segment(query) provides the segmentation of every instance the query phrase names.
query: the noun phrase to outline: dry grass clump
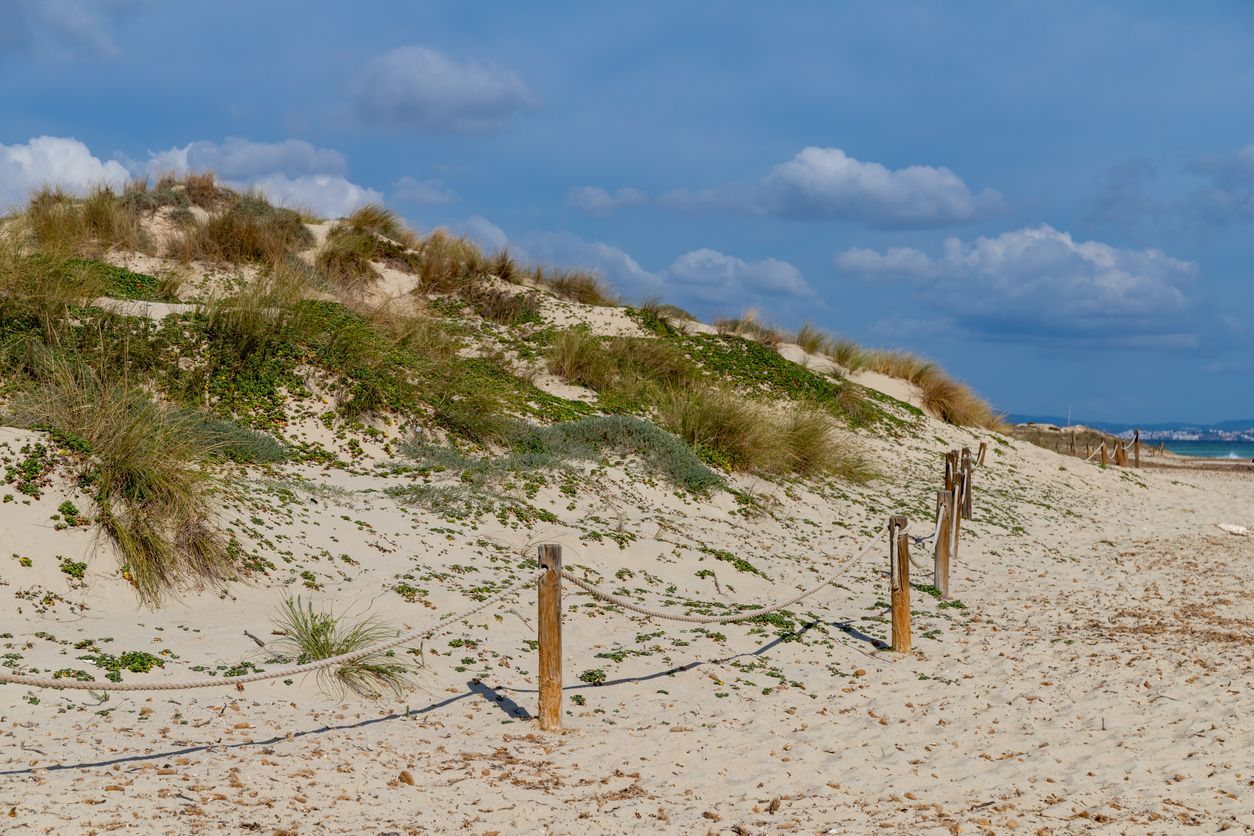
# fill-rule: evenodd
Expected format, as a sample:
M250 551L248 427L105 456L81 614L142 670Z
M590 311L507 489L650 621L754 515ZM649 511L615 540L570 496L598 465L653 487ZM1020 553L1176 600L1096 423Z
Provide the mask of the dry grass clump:
M487 273L510 284L524 284L525 272L520 269L510 254L507 248L502 248L491 256L487 265Z
M670 389L658 403L658 413L663 425L691 444L710 459L729 469L781 475L788 474L803 476L834 475L851 482L866 482L878 475L869 459L838 432L834 420L825 412L800 405L781 415L737 392L715 387Z
M719 334L728 334L754 340L770 347L777 347L784 342L784 334L778 329L765 325L759 321L757 311L750 309L742 314L741 318L724 318L717 320L714 324Z
M424 238L418 246L414 258L409 262L420 277L422 291L430 293L447 293L462 289L489 271L490 265L478 248L468 238L452 236L442 229L437 229Z
M873 371L910 382L920 389L925 409L947 423L962 426L971 426L997 430L1004 429L1004 424L992 408L966 385L952 378L935 363L905 351L862 351L865 367Z
M372 263L378 256L380 242L374 234L338 224L331 229L323 246L316 255L315 266L335 287L350 291L356 291L368 286L381 277Z
M867 352L857 343L850 339L838 338L833 338L827 348L826 353L832 360L851 372L856 372L866 367L868 360Z
M78 198L59 189L42 188L33 195L24 214L24 222L38 249L76 255L97 256L113 248L137 251L148 250L151 241L143 229L139 214L124 203L109 186L93 188L84 198Z
M695 381L700 374L692 363L679 349L669 343L652 339L622 338L603 340L593 335L585 328L573 328L557 334L546 356L549 370L566 381L591 388L603 396L643 403L655 400L658 388L678 386Z
M314 240L301 215L293 210L273 206L259 192L240 195L227 207L216 211L204 220L192 220L171 244L169 254L185 262L195 260L234 264L256 263L267 264L278 262L287 254L309 248Z
M539 281L556 295L565 299L587 305L607 307L617 306L619 302L612 292L595 273L583 270L561 270L546 276L538 273Z
M286 597L273 623L282 636L278 644L295 658L299 665L359 651L396 637L397 631L373 619L350 623L346 617L332 612L315 610L312 602L305 603L299 598ZM320 684L342 699L348 691L375 700L389 693L399 700L410 686L413 667L387 651L375 653L319 670L317 674Z
M405 227L393 212L377 204L370 204L360 208L332 227L322 248L316 257L316 266L331 283L345 290L359 290L379 279L379 274L371 262L378 262L409 272L418 272L421 268L419 258L411 249L420 246L417 236Z
M741 394L722 388L705 387L701 388L677 388L667 391L658 403L659 418L664 426L727 469L770 472L778 468L784 457L783 438L764 408Z
M69 253L48 249L37 255L30 254L23 231L15 225L0 226L0 317L10 329L38 333L47 344L54 342L57 331L65 322L72 308L100 295L102 280L100 273L81 263L75 263L68 258Z
M475 313L483 318L501 325L513 326L540 321L540 304L537 292L512 292L502 289L472 284L461 293Z
M831 344L831 338L811 323L807 322L799 328L795 337L796 344L809 354L826 354Z
M647 298L641 303L639 310L657 317L668 322L673 321L683 321L694 322L698 319L685 309L671 304L663 303L660 298L653 296Z
M233 574L232 560L219 533L212 527L207 475L195 466L210 454L202 434L194 431L187 420L160 408L142 388L124 379L106 379L87 367L54 358L46 362L37 392L19 400L16 411L20 418L32 426L46 427L66 437L80 440L90 453L89 471L83 478L95 487L99 523L120 549L123 575L135 586L143 602L156 606L166 592L183 585L224 580Z

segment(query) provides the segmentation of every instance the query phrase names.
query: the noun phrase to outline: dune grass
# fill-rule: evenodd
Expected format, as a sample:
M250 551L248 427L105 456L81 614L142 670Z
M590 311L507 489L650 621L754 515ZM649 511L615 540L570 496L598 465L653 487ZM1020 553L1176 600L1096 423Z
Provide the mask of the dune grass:
M668 322L694 322L698 319L686 310L680 307L662 302L659 297L651 296L642 301L638 310Z
M934 362L905 351L896 350L888 351L863 350L865 367L873 371L910 382L920 389L925 410L950 424L1000 430L1004 428L1004 424L994 410L965 384L954 379Z
M298 664L322 660L365 649L398 636L397 631L374 619L367 619L351 622L345 615L337 615L329 610L316 610L312 602L289 596L284 599L273 622L281 637L277 644L280 649L294 657ZM414 666L388 652L380 652L322 669L317 674L319 684L339 698L343 698L349 691L369 699L377 699L389 694L399 700L412 685Z
M825 354L831 346L831 338L811 323L807 322L799 328L795 337L796 344L809 354Z
M559 270L546 274L538 274L541 284L561 298L587 305L607 307L616 306L620 303L615 295L595 273L585 270Z
M785 335L779 329L763 324L759 319L759 315L755 309L746 310L740 318L724 318L717 320L714 324L719 333L742 337L753 340L773 348L777 347L785 341Z
M604 340L593 335L585 328L574 328L557 333L546 355L549 370L566 381L588 387L624 406L654 401L658 388L678 385L697 380L698 370L674 344L655 339L615 338Z
M415 257L410 261L412 268L420 277L422 291L428 293L447 293L460 290L490 271L491 265L478 248L465 237L455 237L440 228L427 235L418 245Z
M144 230L139 213L128 207L109 186L100 186L90 190L85 197L79 198L59 189L43 188L34 193L25 210L23 220L39 250L64 254L96 257L111 249L134 251L148 251L151 247L151 240Z
M28 425L48 428L64 436L80 439L90 454L83 479L93 486L99 511L96 518L120 550L123 574L135 587L143 602L156 606L169 591L185 586L224 581L236 570L221 535L212 527L208 477L197 465L212 454L213 448L187 418L160 408L141 387L127 380L104 378L91 369L51 355L43 367L39 387L17 401L15 412Z
M722 484L722 479L706 465L683 440L644 419L622 415L598 415L546 426L538 426L515 420L509 423L502 437L508 453L475 458L447 447L434 447L416 438L402 446L402 452L419 462L462 471L462 481L474 481L480 476L509 472L524 472L557 468L569 460L600 460L610 453L637 456L650 473L660 476L677 486L699 494Z
M471 308L478 316L501 325L516 326L528 323L538 323L540 319L540 304L538 296L535 292L512 292L496 287L490 287L475 283L463 290L461 294Z
M282 260L288 253L306 249L314 243L313 235L307 228L301 215L293 210L274 206L260 193L251 192L233 196L225 207L219 208L203 220L194 220L187 224L170 246L168 254L184 262L197 260L238 265L247 264L273 264Z

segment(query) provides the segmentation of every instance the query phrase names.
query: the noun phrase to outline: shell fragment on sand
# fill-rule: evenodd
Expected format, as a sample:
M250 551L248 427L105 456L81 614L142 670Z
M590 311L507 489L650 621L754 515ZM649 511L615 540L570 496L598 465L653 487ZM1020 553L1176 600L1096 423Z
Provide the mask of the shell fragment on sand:
M1243 526L1224 523L1226 524L1219 524L1219 528L1230 534L1241 536L1248 536L1249 532L1247 528Z

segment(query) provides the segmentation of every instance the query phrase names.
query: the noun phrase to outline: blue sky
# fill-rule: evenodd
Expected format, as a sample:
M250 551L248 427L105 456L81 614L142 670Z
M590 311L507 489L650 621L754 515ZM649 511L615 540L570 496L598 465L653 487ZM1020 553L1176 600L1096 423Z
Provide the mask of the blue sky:
M440 224L539 262L597 268L631 301L655 294L709 318L757 307L767 320L792 329L806 320L869 344L908 348L935 358L1006 411L1134 421L1254 418L1254 293L1254 49L1254 5L1247 2L953 2L540 4L215 2L160 3L155 0L7 0L0 38L0 204L10 205L43 180L74 187L164 171L213 167L225 179L332 216L370 199L387 202L422 232Z

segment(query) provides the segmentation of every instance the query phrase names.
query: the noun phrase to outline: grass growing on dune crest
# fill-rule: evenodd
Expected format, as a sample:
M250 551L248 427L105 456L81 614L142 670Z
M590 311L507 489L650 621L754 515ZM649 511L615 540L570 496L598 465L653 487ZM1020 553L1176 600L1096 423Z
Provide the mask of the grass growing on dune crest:
M559 270L544 276L541 283L559 297L582 304L605 307L616 306L619 302L612 292L596 274L585 270Z
M170 245L168 254L185 262L195 260L232 264L271 264L281 261L288 253L306 249L315 242L300 213L290 209L275 207L260 193L251 192L236 196L224 207L216 210L205 219L191 221Z
M1005 426L1000 418L989 405L975 394L967 385L952 378L935 363L905 351L864 351L864 364L867 369L913 383L921 392L925 409L942 420L955 425L970 426L999 430Z
M121 553L124 575L134 584L143 602L156 606L169 591L181 586L226 580L235 571L221 535L211 526L211 507L207 498L208 476L196 466L210 455L213 449L187 418L162 410L140 387L125 380L104 379L91 369L50 357L43 367L39 388L18 401L16 412L29 425L49 428L67 438L79 439L90 455L84 478L94 487L100 525L110 535Z
M345 616L315 609L312 602L303 602L300 597L286 597L273 623L282 636L277 644L300 664L322 660L368 648L397 636L397 631L373 619L350 622ZM413 667L390 652L379 652L319 670L317 676L320 684L341 699L348 691L370 699L376 699L390 694L399 700L412 685Z
M114 248L132 251L147 251L152 244L142 225L140 215L122 202L111 188L102 186L92 189L81 199L58 189L42 188L34 194L28 204L23 217L26 226L40 250L72 255L96 256Z

